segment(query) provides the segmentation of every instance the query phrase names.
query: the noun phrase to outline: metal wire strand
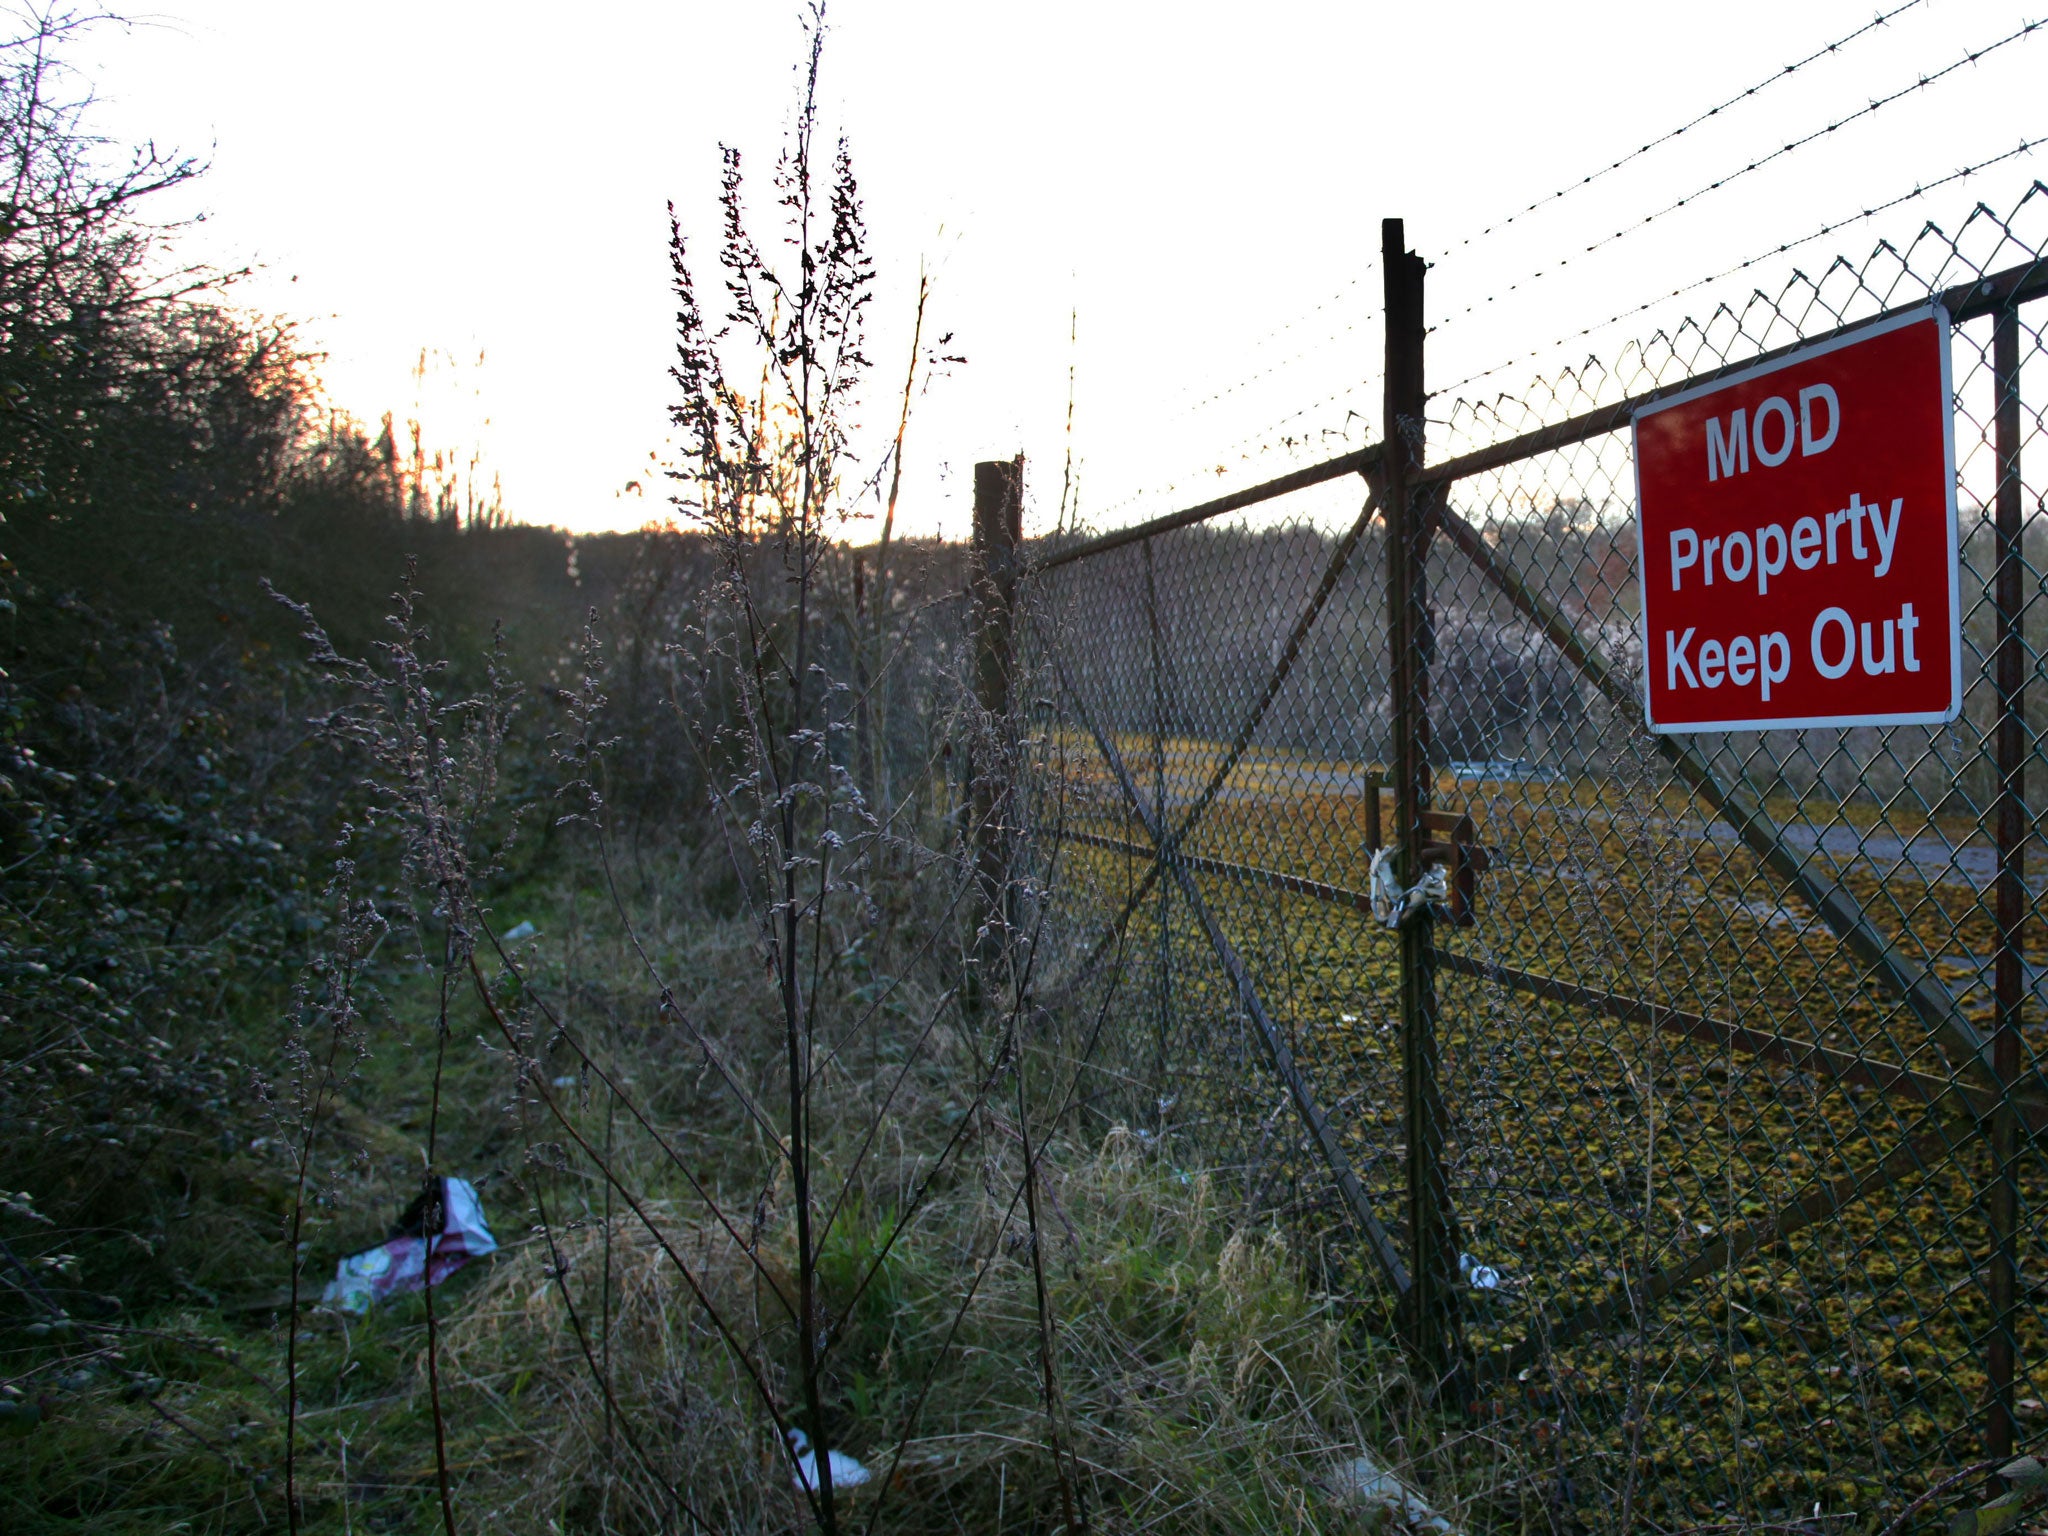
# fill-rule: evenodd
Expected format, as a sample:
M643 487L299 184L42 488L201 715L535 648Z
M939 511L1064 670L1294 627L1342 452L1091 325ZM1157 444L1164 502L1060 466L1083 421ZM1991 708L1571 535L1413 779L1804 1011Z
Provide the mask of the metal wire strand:
M1838 119L1826 123L1652 211L1638 219L1588 243L1578 254L1592 254L1632 235L1771 164L1797 152L1827 136L1879 112L1898 101L1928 89L1958 71L2031 36L2048 24L2048 19L2036 19L1987 45L1971 50L1932 74L1923 74L1895 90ZM1574 258L1566 257L1537 270L1460 310L1456 318L1464 318L1535 282L1570 267ZM1439 330L1455 322L1446 319Z
M1453 250L1463 250L1509 227L1521 219L1596 182L1795 75L1813 63L1833 55L1861 37L1880 28L1899 15L1922 4L1925 0L1908 0L1888 11L1880 11L1873 19L1772 74L1608 164L1559 189L1538 198L1513 213L1462 239Z

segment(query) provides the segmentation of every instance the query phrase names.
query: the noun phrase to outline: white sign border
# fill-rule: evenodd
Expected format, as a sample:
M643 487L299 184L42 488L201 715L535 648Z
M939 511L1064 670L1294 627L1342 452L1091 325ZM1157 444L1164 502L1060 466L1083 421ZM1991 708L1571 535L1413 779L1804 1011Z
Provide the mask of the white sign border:
M1639 603L1638 640L1642 662L1643 719L1651 734L1664 735L1926 724L1945 724L1957 718L1962 708L1962 614L1959 591L1958 518L1954 419L1955 411L1951 362L1953 321L1945 305L1936 302L1767 361L1754 364L1638 407L1630 416L1630 447L1636 483L1635 525L1638 555ZM1941 378L1949 600L1952 621L1950 699L1946 710L1874 715L1845 715L1690 723L1659 723L1653 715L1651 703L1651 634L1643 551L1641 460L1637 431L1644 418L1713 393L1931 319L1937 324Z

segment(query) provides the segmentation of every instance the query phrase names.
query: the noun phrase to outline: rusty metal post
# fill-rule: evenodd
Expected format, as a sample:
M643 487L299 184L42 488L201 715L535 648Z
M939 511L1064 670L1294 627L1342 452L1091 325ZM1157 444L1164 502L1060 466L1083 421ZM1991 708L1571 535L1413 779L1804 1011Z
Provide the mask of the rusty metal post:
M1385 300L1385 361L1382 474L1391 651L1394 824L1390 834L1398 880L1410 886L1424 875L1421 853L1433 785L1429 723L1432 636L1426 565L1436 491L1411 485L1424 459L1424 259L1406 248L1402 220L1383 220L1382 256ZM1444 1118L1439 1079L1433 916L1425 906L1402 927L1398 936L1411 1287L1402 1313L1403 1336L1418 1373L1454 1400L1462 1395L1456 1231L1442 1165Z
M1153 540L1142 541L1145 577L1145 601L1149 635L1152 717L1152 743L1155 817L1162 828L1173 825L1169 807L1165 762L1166 715L1164 641L1158 603ZM1171 883L1166 877L1167 843L1156 844L1153 875L1157 890L1157 981L1154 1099L1158 1129L1164 1132L1168 1095L1167 1077L1173 984L1171 957L1169 893Z
M978 462L975 468L970 580L974 692L982 727L970 756L970 803L978 900L972 909L977 928L975 964L968 980L969 1004L977 1007L1005 983L1013 914L1011 897L1016 817L1012 803L1016 742L1011 693L1016 671L1016 593L1020 573L1023 456L1013 460Z
M2021 1217L2018 1188L2019 1122L2010 1094L2021 1073L2023 1000L2027 993L2022 944L2028 905L2023 866L2027 824L2024 780L2027 749L2024 704L2025 670L2019 352L2019 324L2016 306L2009 305L1996 312L1993 337L1994 441L1998 479L1995 504L1997 562L1994 583L1997 629L1994 657L1997 715L1995 741L1997 779L1995 911L1998 935L1994 969L1993 1069L2004 1097L1990 1120L1994 1170L1989 1202L1991 1334L1987 1351L1989 1391L1984 1437L1988 1455L2008 1456L2014 1448L2013 1386L2016 1361L2016 1243Z

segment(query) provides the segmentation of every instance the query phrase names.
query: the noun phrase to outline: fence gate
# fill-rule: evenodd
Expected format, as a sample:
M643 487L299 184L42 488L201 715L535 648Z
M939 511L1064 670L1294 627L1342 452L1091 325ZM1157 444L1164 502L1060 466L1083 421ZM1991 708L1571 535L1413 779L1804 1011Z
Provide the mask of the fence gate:
M2026 771L2038 756L2045 522L2022 453L2040 435L2042 244L2020 228L2048 211L2039 182L2016 209L1751 298L1512 400L1448 400L1425 393L1423 263L1386 224L1383 441L1149 524L1034 546L1021 589L1022 700L1034 700L1031 832L1060 915L1053 987L1102 1004L1093 1107L1216 1177L1248 1214L1322 1233L1331 1269L1369 1298L1454 1430L1413 1469L1435 1500L1478 1530L1777 1523L1860 1530L1973 1464L2048 1440L2042 1213L2048 1210L2048 1086L2039 1069L2044 936L2031 915L2044 867ZM1935 302L1952 315L1965 704L1953 725L1652 736L1642 724L1629 417L1636 406L1781 351ZM1289 517L1284 497L1338 480L1357 488L1348 524Z

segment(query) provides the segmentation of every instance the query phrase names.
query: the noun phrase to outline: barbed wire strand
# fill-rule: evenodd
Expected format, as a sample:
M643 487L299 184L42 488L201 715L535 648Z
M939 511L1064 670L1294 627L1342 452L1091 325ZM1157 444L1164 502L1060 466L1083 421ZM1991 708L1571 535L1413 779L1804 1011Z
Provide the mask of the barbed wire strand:
M1719 282L1764 262L1922 197L1941 188L2048 145L2048 134L2022 140L2013 148L1930 181L1916 184L1912 189L1886 201L1840 217L1799 238L1779 244L1731 266L1685 284L1605 318L1432 392L1431 398L1450 396L1470 385L1559 347L1585 338L1612 325L1644 313L1671 300Z
M1907 11L1924 4L1928 0L1907 0L1887 11L1881 11L1859 27L1778 70L1771 75L1577 181L1545 195L1460 241L1451 251L1463 250L1548 205L1572 194L1635 161L1824 58L1830 56ZM1335 293L1299 315L1270 330L1249 345L1254 351L1340 301L1361 280L1353 277ZM1239 390L1252 381L1307 355L1313 346L1287 360L1247 377L1179 409L1192 413Z
M1174 418L1195 412L1250 385L1259 379L1312 353L1317 347L1326 345L1343 334L1356 330L1360 322L1353 320L1336 331L1324 333L1290 358L1242 376L1202 397L1185 404L1176 403L1169 408ZM1337 290L1308 309L1275 326L1246 345L1244 351L1255 352L1267 346L1287 333L1302 326L1319 314L1345 301L1370 276L1369 272L1347 279ZM1368 315L1367 320L1376 319L1377 315Z
M1543 196L1459 242L1451 251L1463 250L1548 205L1583 189L1738 105L1884 25L1902 13L1923 4L1926 0L1907 0L1891 10L1880 12L1850 33L1827 44L1684 123L1571 184Z
M1623 228L1588 245L1581 254L1590 253L1635 233L1662 218L1743 177L1899 100L1928 88L1949 75L2033 34L2048 24L2048 17L2027 22L2013 32L1991 43L1967 52L1952 63L1931 74L1924 74L1886 96L1874 99L1854 112L1814 130L1759 158ZM1966 168L1870 210L1841 220L1797 241L1788 243L1707 278L1702 279L1589 327L1576 335L1587 334L1674 297L1722 279L1770 257L1804 244L1865 217L1869 217L1942 185L2022 153L2042 141L2024 141L2018 149L2006 152L1979 166ZM1311 405L1290 413L1260 430L1234 440L1222 449L1221 456L1227 460L1230 449L1266 436L1287 423L1355 392L1358 386L1352 385ZM1883 13L1862 28L1771 77L1773 81L1829 53L1911 7L1902 5L1887 13ZM1570 265L1568 258L1550 268L1542 269L1467 307L1454 318L1463 318L1534 281ZM1098 516L1105 517L1152 496L1170 494L1177 490L1180 482L1175 481L1135 490L1103 510ZM1185 416L1273 371L1270 367L1234 383L1194 404L1174 411L1175 418ZM1359 280L1354 279L1337 294L1319 304L1298 320L1287 322L1268 334L1267 339L1279 335L1336 302ZM1503 370L1521 358L1513 359L1449 387L1454 390ZM1651 143L1646 149L1671 140L1684 130L1680 128ZM1744 97L1738 97L1685 126L1690 127ZM1448 327L1453 321L1448 319L1432 329L1439 331ZM1567 335L1550 345L1560 345L1577 337ZM1302 357L1314 350L1313 346L1302 352ZM1531 355L1538 355L1542 349L1538 348ZM1747 96L1759 87L1742 94ZM1505 228L1507 221L1496 227ZM1616 164L1625 163L1633 155ZM1290 446L1297 440L1288 439Z
M2034 34L2048 24L2048 18L2031 20L2001 39L1971 51L1932 74L1923 74L1904 86L1806 134L1710 182L1700 188L1585 246L1577 255L1590 254L1638 232L1661 219L1691 205L1738 180L1904 98L1924 90L1957 71ZM1523 277L1459 311L1456 316L1440 324L1438 330L1571 265L1569 257Z
M1293 366L1359 330L1361 322L1352 322L1317 338L1298 351L1236 381L1188 405L1174 408L1174 419L1188 417L1231 396L1249 389L1275 374Z
M1430 393L1431 400L1452 398L1468 386L1556 348L1584 338L1692 292L1705 288L1770 260L2048 145L2048 132L2019 142L2016 146L1916 186L1890 199L1831 220L1806 234L1629 307ZM1217 459L1220 472L1234 459L1243 464L1281 450L1297 451L1315 437L1351 440L1351 422L1366 419L1358 409L1348 410L1344 427L1277 439L1272 435L1292 422L1353 396L1368 387L1370 380L1361 379L1227 442L1205 457ZM1138 487L1099 511L1102 520L1151 498L1173 494L1212 472L1201 468L1166 481ZM1441 427L1454 425L1444 417L1429 418ZM1260 445L1252 452L1241 451L1253 444Z
M1259 428L1229 440L1202 458L1215 464L1215 469L1202 468L1185 471L1174 480L1153 482L1136 488L1094 514L1101 521L1154 497L1174 494L1198 480L1222 477L1233 457L1240 464L1283 450L1296 453L1312 436L1327 439L1334 437L1347 444L1353 443L1351 423L1355 421L1372 424L1365 408L1348 408L1343 427L1327 427L1299 437L1272 437L1282 426L1376 387L1376 378L1362 378L1351 381L1332 393L1280 417ZM1240 451L1251 444L1262 444L1254 453Z

